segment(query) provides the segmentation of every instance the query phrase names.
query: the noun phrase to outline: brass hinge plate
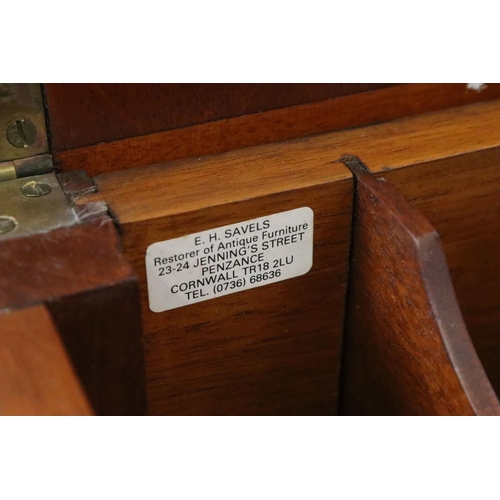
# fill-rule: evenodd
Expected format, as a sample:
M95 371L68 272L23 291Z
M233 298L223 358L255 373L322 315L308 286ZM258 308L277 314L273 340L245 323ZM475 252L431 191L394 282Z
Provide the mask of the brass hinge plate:
M15 238L45 232L62 227L78 224L80 221L59 183L54 173L47 174L0 182L0 241L11 238Z
M41 84L10 84L0 83L0 162L2 162L46 154L49 152L43 105Z

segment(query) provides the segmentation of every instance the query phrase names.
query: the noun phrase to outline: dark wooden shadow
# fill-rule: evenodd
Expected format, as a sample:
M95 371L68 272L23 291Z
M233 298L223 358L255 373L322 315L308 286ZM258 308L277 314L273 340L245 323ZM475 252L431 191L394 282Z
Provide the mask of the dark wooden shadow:
M350 277L343 353L339 411L340 415L500 415L500 405L478 358L466 328L456 299L439 236L429 222L418 212L383 178L374 178L355 157L345 157L340 160L355 174L356 186Z

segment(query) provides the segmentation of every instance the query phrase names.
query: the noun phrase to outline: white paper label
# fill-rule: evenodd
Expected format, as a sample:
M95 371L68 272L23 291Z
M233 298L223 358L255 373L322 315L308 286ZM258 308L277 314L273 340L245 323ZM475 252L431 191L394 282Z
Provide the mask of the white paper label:
M150 310L154 312L161 312L230 294L274 283L305 274L311 269L313 258L313 235L314 213L309 207L297 209L204 231L178 238L155 243L149 246L146 253L146 267Z

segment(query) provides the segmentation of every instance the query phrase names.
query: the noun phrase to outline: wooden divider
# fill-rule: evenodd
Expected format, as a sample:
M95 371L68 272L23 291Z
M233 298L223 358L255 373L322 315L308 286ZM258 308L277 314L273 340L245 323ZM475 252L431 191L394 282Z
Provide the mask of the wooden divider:
M356 193L347 314L343 353L340 410L341 414L360 415L500 415L500 405L478 358L463 321L450 278L438 235L428 221L420 214L383 178L375 178L353 157L342 159L356 176Z
M486 372L496 392L500 394L500 260L497 255L500 244L500 226L498 222L500 211L500 147L493 147L432 161L411 165L391 171L377 171L375 175L387 179L423 216L427 218L440 235L457 299L469 333Z

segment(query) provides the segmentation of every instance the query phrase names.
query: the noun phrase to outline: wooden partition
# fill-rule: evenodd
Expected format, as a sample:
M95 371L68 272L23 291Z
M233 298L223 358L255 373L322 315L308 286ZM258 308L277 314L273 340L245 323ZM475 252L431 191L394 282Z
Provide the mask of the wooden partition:
M372 176L356 158L348 157L342 160L356 176L356 193L348 300L342 367L340 413L353 415L500 415L500 406L470 339L456 299L438 234L427 220L407 202L385 178Z
M424 216L430 221L441 237L453 284L464 320L480 359L497 394L500 390L500 263L497 250L500 243L500 227L497 220L500 209L500 148L494 147L481 150L383 172L379 170L374 175L384 177Z

